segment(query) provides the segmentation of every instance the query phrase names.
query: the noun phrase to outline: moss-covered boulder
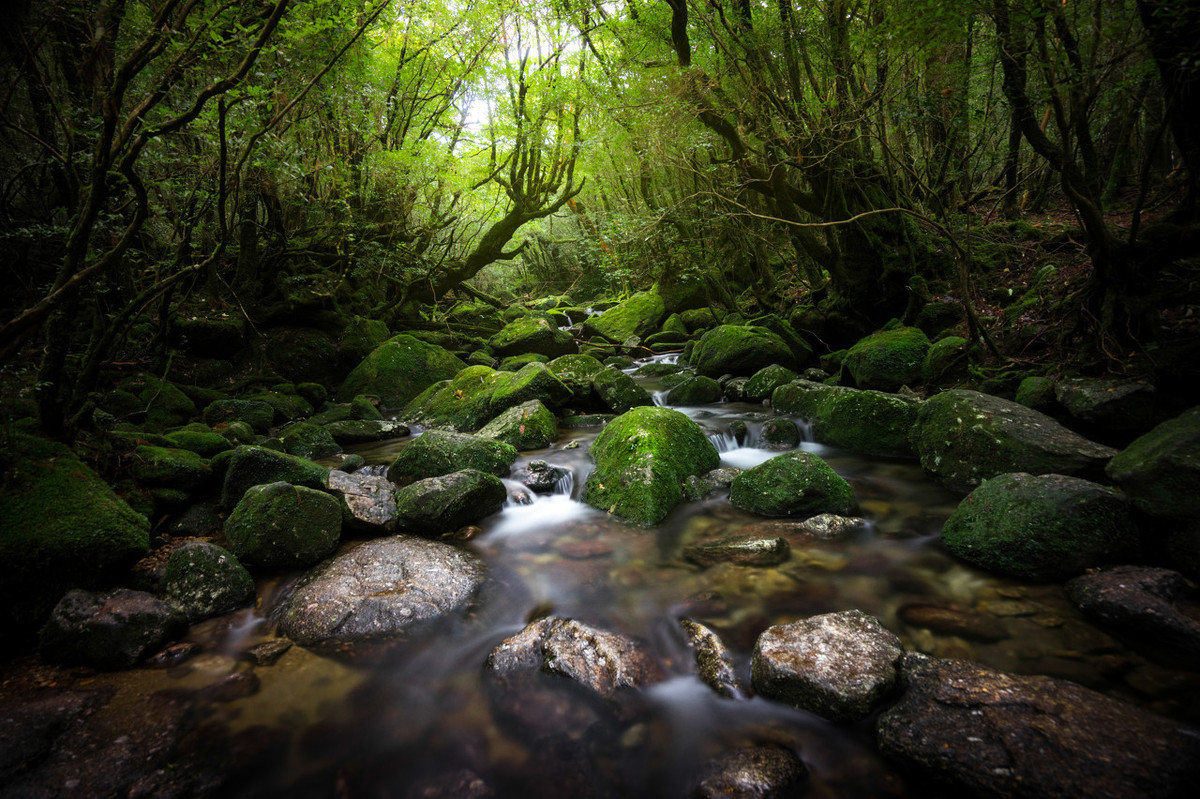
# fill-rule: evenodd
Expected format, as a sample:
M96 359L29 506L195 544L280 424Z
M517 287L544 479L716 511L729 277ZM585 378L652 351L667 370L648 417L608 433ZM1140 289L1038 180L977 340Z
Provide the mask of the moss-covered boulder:
M253 486L281 481L314 489L324 488L329 470L309 460L263 447L244 445L235 449L226 468L221 497L221 505L228 509L234 508L247 490Z
M1020 578L1046 580L1073 576L1092 566L1115 562L1120 564L1138 556L1142 542L1130 516L1128 499L1113 489L1078 478L1055 474L1035 475L1015 472L988 479L966 497L943 526L942 543L954 554L983 569Z
M530 401L506 410L478 431L478 435L510 444L519 451L527 451L549 447L558 437L556 417L538 399Z
M1078 378L1060 380L1055 385L1055 398L1062 407L1075 418L1083 422L1101 427L1106 431L1110 430L1139 433L1148 431L1159 417L1155 387L1144 381Z
M335 442L342 446L379 441L407 436L410 431L408 426L398 421L386 420L346 420L323 425Z
M814 437L819 441L852 450L881 455L912 455L910 431L917 418L920 402L911 397L868 390L833 394L830 401L822 406L814 419Z
M1200 517L1200 407L1195 407L1175 418L1159 425L1134 441L1111 459L1106 468L1107 476L1128 495L1139 510L1156 517L1193 521Z
M1017 403L1038 411L1045 412L1056 403L1055 397L1054 380L1043 376L1028 376L1021 380L1016 391L1015 399Z
M275 372L291 382L311 382L335 385L343 379L348 369L354 362L348 363L340 351L339 337L327 331L311 327L286 326L273 328L262 334L261 346Z
M778 387L771 393L771 405L777 413L792 414L798 415L810 421L827 417L834 400L855 390L848 387L829 385L808 380L795 380Z
M455 376L466 366L462 361L442 348L419 340L411 336L402 334L390 339L376 348L346 376L337 394L339 400L345 402L361 394L377 396L386 408L402 408L430 385Z
M572 404L585 404L592 395L593 379L606 368L597 358L589 355L577 354L562 356L555 359L548 364L550 371L572 391Z
M507 498L507 491L500 479L491 474L469 468L417 481L395 491L397 532L430 536L452 532L500 510Z
M736 507L761 516L806 518L824 513L851 516L858 507L852 487L816 454L800 451L781 454L755 467L743 471L734 478L730 486L730 501Z
M540 401L549 408L556 409L568 402L572 396L571 390L544 363L534 362L526 365L497 384L490 399L490 412L493 417L506 410L533 400Z
M608 424L591 445L590 453L596 464L584 487L582 499L588 504L634 522L656 524L684 497L683 483L690 476L703 474L719 465L719 454L702 429L684 414L666 408L638 407L623 414Z
M254 601L255 583L249 573L232 552L206 541L189 541L173 550L168 558L163 576L159 586L159 594L166 600L182 609L190 622L233 611Z
M745 384L744 389L747 401L758 402L771 398L776 388L799 378L798 374L792 370L777 364L772 364L754 373Z
M145 554L149 545L149 524L146 518L132 509L65 445L19 434L13 440L12 460L0 486L0 585L0 617L18 637L40 626L63 593L70 587L97 587Z
M283 482L274 482L249 488L225 522L225 533L230 551L247 564L271 568L295 568L313 565L334 551L340 538L342 523L342 509L338 500L325 492Z
M402 411L401 416L406 421L432 427L447 427L462 431L475 431L494 418L491 401L496 388L511 381L513 373L499 372L486 366L471 366L461 370L450 380L434 384L412 400Z
M524 353L526 354L515 355L504 358L496 368L501 371L515 372L527 364L535 362L542 363L547 363L550 359L546 356L539 353Z
M661 327L661 332L679 334L686 337L689 331L681 316L677 313L672 313L663 323Z
M130 470L134 478L143 486L154 488L174 488L193 493L205 487L211 476L211 469L202 457L189 450L167 447L144 446L138 446L133 455Z
M178 608L147 593L123 588L96 594L79 589L71 590L58 602L40 634L39 649L44 660L63 665L85 665L107 670L129 669L147 656L158 651L166 643L186 633L187 625L184 615Z
M313 415L314 409L308 400L296 393L290 384L279 388L287 390L274 390L245 395L246 400L262 402L272 407L273 411L273 424L280 425L296 420L307 419Z
M843 366L858 387L889 392L894 392L903 386L919 385L922 377L921 370L931 343L925 333L918 328L900 327L895 329L877 332L860 340L849 349L843 362Z
M443 475L463 469L475 469L489 474L504 476L509 475L511 464L518 458L519 452L510 444L481 436L448 431L430 430L415 439L402 449L387 470L387 478L398 485L406 485L416 480Z
M234 422L242 422L247 424L257 433L265 433L272 427L275 412L273 406L265 402L241 399L226 399L216 401L208 405L203 412L204 423L214 428L220 425L227 425Z
M617 368L607 367L602 371L596 374L593 379L593 390L603 404L617 414L622 414L636 407L645 406L653 406L653 399L632 377Z
M791 350L798 368L802 367L812 359L814 354L811 346L803 337L799 335L790 323L774 314L769 314L754 319L750 324L760 327L764 327L776 334L787 346Z
M790 419L782 417L773 417L766 420L762 425L761 434L762 445L771 450L781 451L795 448L800 444L801 438L800 432L795 422Z
M924 468L952 490L967 492L989 477L1014 472L1049 474L1086 475L1099 472L1117 451L1088 440L1069 430L1047 416L1011 401L969 390L951 390L934 396L922 404L911 433L913 446Z
M714 378L725 374L744 375L749 376L770 365L778 364L790 369L799 366L791 350L779 336L766 327L748 327L724 324L708 331L696 343L689 360L699 374Z
M700 375L688 375L685 379L670 388L664 399L664 405L709 405L715 402L720 402L723 396L721 384L711 378Z
M921 367L922 382L929 386L945 386L963 382L970 376L969 365L980 358L980 347L973 344L963 337L947 336L932 343L926 354Z
M509 323L489 340L488 344L496 358L536 353L551 358L578 352L578 346L569 332L558 328L554 321L543 315L530 315L515 319Z
M682 311L678 314L688 333L693 333L699 330L705 330L714 328L720 323L712 309L708 307L699 308Z
M118 389L137 399L131 409L130 420L141 422L146 429L155 432L160 432L164 429L181 426L193 420L197 413L195 405L191 399L172 383L152 375L144 374L131 377L121 383Z
M279 436L284 445L285 451L289 454L312 460L328 457L342 451L341 447L327 427L306 422L297 422L289 425L280 431Z
M614 343L623 343L631 337L643 338L656 330L665 313L665 307L662 297L652 292L641 292L596 316L590 317L584 325L583 332L586 337L598 335Z
M204 458L210 458L233 447L228 438L210 430L196 430L186 429L165 434L165 438L175 447L193 452Z

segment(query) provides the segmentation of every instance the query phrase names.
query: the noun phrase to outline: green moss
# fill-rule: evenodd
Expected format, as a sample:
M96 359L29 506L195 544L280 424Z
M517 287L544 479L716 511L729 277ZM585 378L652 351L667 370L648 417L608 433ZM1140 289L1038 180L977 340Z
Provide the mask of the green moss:
M625 413L635 407L653 405L653 398L627 374L615 368L607 367L602 371L596 374L593 379L593 388L596 394L607 407L619 414Z
M663 323L661 328L662 332L669 332L679 334L685 336L688 334L688 329L680 314L676 313L670 315Z
M584 327L586 335L599 335L612 342L622 343L632 336L642 338L655 331L665 312L664 302L657 293L643 292L634 295L628 299L596 316L589 318Z
M819 457L811 453L796 451L781 454L755 467L741 472L732 482L730 488L730 501L736 507L761 516L806 518L824 513L848 516L855 512L857 504L852 487Z
M1139 557L1141 541L1129 515L1128 500L1118 492L1088 481L1056 474L1036 476L1025 473L1010 473L985 481L963 500L943 526L942 541L951 552L973 564L990 571L1028 579L1047 580L1073 576L1092 566Z
M789 368L797 366L797 361L791 350L781 338L769 329L762 327L746 327L724 324L705 333L696 343L688 359L699 374L710 377L718 377L724 374L751 375L772 364L778 364Z
M539 400L532 400L507 410L480 429L479 435L510 444L519 451L527 451L549 447L557 438L557 423L554 415Z
M263 402L271 406L273 410L275 423L281 424L300 419L306 419L312 415L314 410L311 404L305 399L297 394L278 391L269 391L245 396L246 400Z
M274 482L249 488L225 522L225 534L231 551L244 562L265 567L292 568L312 565L333 552L341 535L342 513L339 501L332 496L317 490L282 482Z
M226 437L206 429L204 431L194 430L182 430L166 434L165 438L175 447L188 450L206 458L211 457L217 453L232 449L232 445Z
M684 414L666 408L638 407L626 413L609 423L591 445L590 453L597 464L584 487L582 498L586 503L626 519L645 524L660 522L684 496L682 485L688 476L704 474L718 465L720 456L701 428Z
M929 347L921 368L922 379L925 384L933 386L941 386L963 381L969 377L969 365L980 358L979 347L970 343L967 339L956 336L947 336L936 341Z
M227 399L214 402L205 408L203 415L204 422L212 427L235 422L245 422L256 432L264 433L273 425L275 412L273 406L266 402L240 399Z
M1052 379L1042 376L1031 375L1022 379L1017 389L1015 399L1017 403L1035 410L1043 411L1053 405L1055 401L1055 385Z
M329 470L309 460L259 446L238 446L230 457L222 488L221 505L226 508L233 508L249 488L256 485L283 481L292 484L317 489L324 488Z
M525 365L518 371L496 385L490 400L490 413L494 416L508 409L536 399L550 408L559 408L572 397L572 390L554 375L546 364L535 362Z
M714 379L700 375L692 375L682 382L670 389L666 396L666 403L675 406L692 406L720 402L722 398L722 388Z
M405 485L416 480L447 474L462 469L473 469L501 476L509 475L510 465L517 459L519 453L512 445L481 436L445 431L431 430L415 438L402 449L387 470L387 479L399 485Z
M511 321L498 333L487 342L495 355L501 357L539 353L551 359L576 352L577 347L571 334L558 328L552 320L543 315L529 315Z
M1195 407L1175 418L1159 425L1134 441L1111 460L1106 469L1107 475L1132 498L1135 505L1144 512L1157 517L1193 520L1200 516L1200 407Z
M156 432L188 423L195 417L197 410L193 402L175 385L151 375L138 375L122 382L118 388L137 399L133 407L135 417L144 415L143 423L146 429Z
M593 379L605 369L604 365L596 358L589 355L577 354L562 356L555 359L548 364L550 371L572 391L574 402L584 402L592 395Z
M875 454L892 455L911 455L912 449L909 438L910 431L916 420L920 403L916 400L898 395L865 390L833 393L815 418L814 435L820 441L849 449Z
M775 389L798 378L798 373L777 364L773 364L754 373L745 385L745 391L748 401L755 402L760 402L771 397Z
M507 492L502 482L494 475L468 468L444 475L423 479L396 491L397 527L398 532L425 535L435 535L451 532L500 510L507 497Z
M384 406L390 408L403 407L428 387L438 381L451 378L466 366L463 362L442 348L419 340L409 335L402 334L393 337L376 348L345 378L337 394L340 401L349 401L357 395L369 395L378 397Z
M139 446L133 453L131 472L135 479L144 486L158 488L170 488L193 492L203 488L211 476L210 468L199 455L189 450L165 447Z
M843 364L858 387L893 392L906 385L917 385L921 379L921 368L930 345L927 335L918 328L902 327L875 333L862 339L849 349Z
M525 353L504 358L497 367L499 371L506 371L513 372L517 371L527 364L535 362L542 363L546 363L550 360L546 356L539 353Z
M715 328L718 324L718 319L711 308L705 307L703 308L693 309L680 312L679 316L685 327L686 331L693 333L699 330Z
M820 418L827 418L833 402L839 397L854 390L847 387L827 385L806 380L795 380L775 388L771 396L771 405L777 413L792 414L798 415L810 421Z
M167 561L159 591L164 598L180 607L192 622L208 617L232 611L253 601L255 594L255 584L249 573L234 554L212 543L192 540L173 550Z
M496 388L512 379L513 373L499 372L485 366L471 366L461 370L451 380L431 386L409 403L400 415L407 421L438 427L450 427L465 431L476 430L492 418L491 399Z
M280 430L280 437L288 454L312 460L326 457L342 452L341 447L325 427L307 422L296 422Z

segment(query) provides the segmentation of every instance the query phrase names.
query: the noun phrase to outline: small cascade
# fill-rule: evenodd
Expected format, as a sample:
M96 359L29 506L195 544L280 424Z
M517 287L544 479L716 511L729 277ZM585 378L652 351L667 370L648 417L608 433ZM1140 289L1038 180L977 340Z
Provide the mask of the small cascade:
M562 495L569 498L573 497L575 485L575 480L574 473L569 470L557 480L554 485L552 496Z
M650 396L655 406L662 407L666 406L666 397L669 392L668 388L667 389L651 392Z
M506 478L500 478L506 489L507 495L504 507L507 508L527 506L534 504L538 498L536 494L522 483L518 481Z
M718 452L722 454L742 447L734 433L726 431L727 432L711 433L707 436Z

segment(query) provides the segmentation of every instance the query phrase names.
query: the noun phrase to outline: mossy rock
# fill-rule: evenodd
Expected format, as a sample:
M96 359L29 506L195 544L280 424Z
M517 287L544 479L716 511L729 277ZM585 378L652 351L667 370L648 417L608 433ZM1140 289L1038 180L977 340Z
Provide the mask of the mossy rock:
M1077 378L1060 380L1055 385L1055 399L1070 415L1084 423L1098 426L1106 431L1130 432L1139 434L1147 432L1159 417L1155 387L1144 381Z
M45 662L63 665L84 665L103 670L130 669L147 656L160 650L166 643L183 635L187 629L186 617L178 608L145 592L119 588L96 594L83 590L72 589L57 603L39 636L39 652Z
M204 422L211 427L236 422L243 422L249 425L255 432L264 433L273 425L275 412L273 406L266 402L242 399L226 399L214 402L205 408L203 415Z
M641 292L596 316L590 317L584 325L584 335L589 336L598 335L613 343L624 343L631 337L643 338L656 330L665 312L665 307L662 297L653 292Z
M503 357L535 353L554 358L578 352L578 347L570 333L560 329L552 320L543 315L529 315L513 320L489 340L488 344L496 357Z
M623 355L612 355L604 358L602 362L604 366L611 367L617 369L626 369L634 366L634 361L631 357Z
M253 602L256 592L255 581L233 553L210 542L189 541L173 550L168 558L159 588L160 596L181 608L191 622L233 611Z
M949 302L930 302L921 307L913 324L924 332L931 339L937 338L939 334L966 321L966 310L962 303L957 301Z
M430 430L416 438L402 449L387 470L387 479L399 485L406 485L416 480L443 475L462 469L473 469L500 476L506 476L519 453L512 445L483 436L439 430Z
M494 362L494 358L487 351L479 349L471 352L465 360L465 362L468 366L477 365L481 365L491 367Z
M765 327L747 327L723 324L705 333L696 343L689 360L699 374L715 378L724 374L751 375L772 364L778 364L791 369L798 365L795 356L781 337Z
M912 398L899 395L867 390L832 393L830 400L822 406L814 419L814 435L819 441L848 449L874 454L900 456L913 454L909 436L921 403Z
M540 449L550 446L558 438L557 423L554 414L537 400L530 401L508 409L479 430L478 435L497 440L511 445L519 451L526 451Z
M388 420L346 420L328 424L323 427L332 437L334 441L341 446L368 443L407 436L410 431L408 426L400 422Z
M695 374L685 369L672 373L663 375L659 380L660 385L666 389L672 388L692 378Z
M525 353L504 358L496 368L500 371L504 371L513 372L517 371L527 364L535 362L542 363L548 363L550 358L539 353Z
M941 386L964 382L970 377L969 367L971 363L980 360L980 348L966 339L958 336L947 336L932 343L927 352L921 367L922 380L926 385Z
M350 366L341 354L338 336L325 331L309 327L277 327L262 334L266 357L277 373L292 382L313 382L334 385L342 380Z
M801 438L799 428L790 418L774 417L764 421L761 432L761 438L767 449L776 450L784 450L793 449L800 445Z
M342 522L341 505L336 498L322 491L283 482L275 482L249 487L225 522L225 533L230 551L247 564L271 568L297 568L313 565L334 551L340 538Z
M673 313L664 321L661 328L661 332L667 333L667 332L679 334L685 337L688 335L689 331L681 316L677 313Z
M1017 403L1038 411L1044 412L1056 405L1055 392L1055 385L1052 379L1042 376L1029 376L1022 379L1017 389L1015 399Z
M687 332L694 333L699 330L712 329L718 325L719 321L711 308L706 307L682 311L678 314Z
M207 358L227 358L245 345L244 332L244 324L240 318L233 318L226 316L191 316L184 314L173 314L170 318L169 339L172 345L192 355Z
M847 353L843 365L859 388L893 392L906 385L910 386L919 384L922 378L921 369L930 346L929 338L918 328L900 327L868 335L852 346Z
M669 363L661 361L653 361L640 366L634 373L640 376L655 377L660 377L685 371L686 368L676 363Z
M329 457L342 451L341 447L326 427L306 422L296 422L280 430L280 437L288 454L311 460Z
M385 323L379 320L355 315L349 322L339 341L339 345L343 358L352 364L357 364L366 358L377 348L390 339L391 333Z
M1130 517L1128 499L1113 489L1073 477L1056 474L1036 475L1012 472L986 480L966 497L942 527L942 543L954 554L985 570L1025 579L1048 580L1071 577L1088 568L1106 563L1125 563L1141 554L1142 541Z
M1106 467L1107 476L1130 497L1138 509L1154 517L1192 521L1200 517L1200 405L1162 424L1135 440L1113 457Z
M852 487L816 454L800 451L781 454L753 468L744 470L735 477L730 486L730 501L736 507L759 516L807 518L825 513L847 516L853 515L858 506Z
M595 357L583 354L560 356L548 364L550 371L572 391L572 403L586 405L592 395L594 378L604 370L605 366Z
M12 441L12 457L0 488L0 603L0 617L6 621L10 632L20 637L40 626L63 593L72 586L98 587L146 553L149 545L149 524L64 445L17 433Z
M428 536L451 532L501 510L507 498L507 491L500 479L491 474L468 468L442 475L419 480L396 491L395 495L397 510L396 516L398 532Z
M347 402L359 395L377 396L384 406L390 408L402 408L431 385L453 377L466 367L462 361L442 348L419 340L409 335L399 334L378 346L346 376L337 393L339 401Z
M272 390L270 391L246 395L245 400L263 402L273 408L273 424L284 424L296 420L306 419L313 415L314 410L311 404L304 398L296 394Z
M257 485L279 482L285 482L314 489L322 489L326 482L329 470L309 460L259 446L239 446L234 450L225 473L220 504L226 508L233 508L249 488Z
M490 400L490 412L493 418L505 410L533 400L539 400L549 408L556 409L568 402L572 396L572 390L556 376L545 363L535 362L527 364L515 373L509 373L495 388Z
M627 374L615 368L607 367L602 371L596 374L593 379L593 389L603 404L617 414L623 414L635 407L644 406L653 406L653 398Z
M144 416L143 425L146 429L155 432L160 432L165 429L181 426L193 420L197 413L197 409L191 399L172 383L151 375L138 375L123 381L118 388L137 399L134 406L135 416Z
M703 474L719 465L719 454L702 429L686 415L666 408L638 407L623 414L608 424L593 443L589 452L597 464L584 487L582 499L588 504L628 520L644 524L656 524L684 497L683 483L690 476Z
M193 452L205 458L209 458L221 452L232 449L233 445L226 437L212 431L182 430L166 434L165 438L175 447Z
M956 389L936 395L923 403L911 433L912 444L924 468L952 490L968 492L986 478L1013 472L1040 474L1090 475L1100 471L1117 451L1088 440L1064 427L1048 416L1010 401L973 391Z
M461 370L450 380L432 385L408 404L401 413L401 418L410 422L436 427L451 427L457 430L468 431L476 430L494 417L491 408L491 399L496 387L510 381L513 373L499 372L485 366L471 366Z
M203 458L195 452L178 448L147 446L140 446L134 451L130 472L141 485L152 488L172 488L194 493L204 488L211 477L211 470Z
M834 401L839 397L854 391L848 387L828 385L807 380L795 380L777 387L771 394L771 405L777 413L798 415L809 421L827 417Z
M668 391L665 398L665 403L674 406L691 406L716 403L722 400L722 387L716 380L700 375L692 375Z
M769 314L755 319L750 323L754 326L764 327L770 330L780 337L792 352L798 369L814 358L814 353L812 347L804 338L797 333L790 323L773 314Z
M746 383L744 389L747 401L759 402L772 396L776 388L799 378L797 373L792 370L777 364L772 364L754 373Z

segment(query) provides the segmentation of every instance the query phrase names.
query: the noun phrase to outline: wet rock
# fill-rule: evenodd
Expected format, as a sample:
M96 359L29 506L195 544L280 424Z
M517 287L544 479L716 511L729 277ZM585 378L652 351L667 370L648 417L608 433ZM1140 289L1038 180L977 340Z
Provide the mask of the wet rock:
M206 429L184 429L166 434L164 437L173 447L195 453L203 458L210 458L222 452L232 449L233 445L226 437Z
M1056 401L1076 419L1111 430L1124 431L1144 431L1151 427L1157 412L1155 390L1153 386L1145 382L1134 381L1080 378L1059 380L1054 388Z
M902 327L891 330L877 332L862 339L852 346L847 353L843 365L859 388L893 392L906 385L914 386L920 383L922 365L931 344L925 333L918 328Z
M572 406L588 408L594 405L596 401L593 397L593 379L605 369L605 365L592 355L574 354L557 357L548 364L550 371L572 391Z
M404 795L408 799L490 799L496 795L495 791L479 776L470 770L464 769L458 771L435 775L421 780L411 787Z
M724 398L731 402L747 402L749 399L746 389L749 379L748 377L738 377L728 376L728 379L722 379L721 384Z
M661 678L661 671L640 644L627 636L598 629L573 620L551 616L534 622L493 649L486 660L486 670L499 675L534 670L562 676L599 697L614 700L621 691L643 688Z
M452 378L465 367L464 363L441 347L421 341L409 335L401 334L386 341L377 347L347 375L338 391L339 400L346 403L359 394L377 396L385 407L392 408L402 407L428 387L439 381Z
M789 419L776 417L769 419L763 423L761 434L762 440L768 449L777 450L793 449L800 444L800 433L795 423Z
M30 634L40 626L65 591L73 587L97 587L145 554L149 545L149 522L113 493L110 487L64 445L16 433L10 444L14 461L6 473L0 496L0 613L10 634Z
M172 668L187 662L201 653L203 648L197 643L193 642L178 642L165 647L145 661L145 665L156 668Z
M905 658L902 671L903 694L899 702L881 716L877 726L878 743L884 754L938 781L979 796L1044 797L1176 797L1190 794L1200 773L1200 735L1182 725L1068 682L1042 676L1024 677L993 671L969 662L938 660L911 654Z
M474 555L450 545L409 536L397 536L365 542L313 568L278 609L279 633L302 645L392 638L443 618L463 613L470 605L485 576L485 565Z
M797 379L798 375L792 370L777 364L773 364L760 370L750 377L745 386L745 395L747 400L751 402L760 402L771 397L776 388Z
M1016 403L974 391L952 390L934 396L921 405L911 436L913 445L923 467L952 490L968 492L986 478L1016 472L1072 475L1098 472L1116 452L1110 448L1092 442L1067 429L1049 417Z
M578 352L578 347L570 333L559 329L555 322L545 315L537 314L520 317L510 322L500 331L493 336L488 343L494 355L501 358L510 356L534 353L550 358L554 358Z
M1138 509L1152 516L1176 519L1194 519L1200 515L1200 407L1196 407L1156 427L1130 444L1109 462L1106 473L1113 482L1130 496Z
M343 523L349 529L376 535L389 534L395 530L396 516L395 485L382 476L334 470L330 472L326 484L327 490L341 502Z
M419 436L401 450L387 470L387 479L398 485L405 485L416 480L448 474L463 469L473 469L497 476L506 476L519 453L512 445L481 436L447 431L431 430Z
M250 487L224 524L229 549L241 560L252 565L276 568L293 568L311 565L334 551L340 538L342 523L342 510L338 500L323 492L282 482Z
M1005 627L994 619L957 609L937 605L923 604L908 604L900 607L897 612L899 618L908 625L928 629L940 634L957 636L970 640L985 642L994 642L1010 637Z
M877 619L857 610L822 615L769 628L759 637L753 653L752 674L754 688L762 696L778 700L832 719L851 720L864 718L892 691L897 679L897 668L903 652L899 639L880 625Z
M527 451L548 447L557 440L558 433L556 417L539 401L535 399L506 410L478 431L479 435L509 444L519 451Z
M341 447L326 427L305 422L295 422L282 429L279 436L288 454L312 460L331 456L340 452Z
M921 367L922 382L930 387L949 385L966 381L970 376L969 365L982 360L983 352L981 347L960 336L947 336L932 343L926 354Z
M558 424L560 428L567 429L574 429L594 427L603 427L617 417L615 414L606 414L579 414L562 417L558 419Z
M1179 573L1167 569L1133 566L1119 566L1079 576L1065 584L1067 595L1082 612L1107 631L1133 643L1148 654L1195 669L1200 668L1200 622L1196 617L1196 604L1190 601L1197 587Z
M325 428L339 445L347 445L367 443L406 436L410 433L408 426L400 422L388 420L347 420L326 424Z
M727 698L736 699L743 698L746 693L735 671L733 661L727 649L716 633L706 626L687 618L679 619L680 627L694 656L699 678L719 695Z
M514 372L531 362L547 363L550 359L545 355L530 352L506 357L502 359L496 368L500 371L505 371Z
M266 667L275 665L284 654L293 646L293 642L283 639L273 639L255 644L247 649L241 656L255 666Z
M500 510L508 495L504 484L495 476L473 469L464 469L447 474L419 480L395 492L397 529L405 533L435 535L453 531L465 525L470 524Z
M699 785L693 795L699 799L783 799L801 795L808 781L809 771L794 752L776 747L748 747L717 757L705 765Z
M665 398L667 404L675 406L689 406L716 403L722 399L722 388L716 381L709 377L694 375L675 386L668 391Z
M730 499L734 506L758 515L775 517L798 516L808 517L826 512L849 516L857 506L852 487L818 456L807 452L789 452L777 456L755 467L743 471L731 482Z
M83 664L106 670L131 668L148 655L158 651L166 642L183 634L187 628L186 618L179 609L147 593L125 589L94 593L77 589L68 592L58 603L40 634L39 645L43 658L51 662L67 665Z
M201 456L189 450L170 447L143 446L134 450L130 471L134 478L142 485L153 488L172 488L194 493L204 488L212 475L208 465Z
M699 375L715 377L728 373L749 376L771 365L779 365L789 369L798 366L795 355L779 335L765 327L724 324L707 331L696 343L689 360Z
M571 470L564 467L556 466L542 460L534 460L529 462L525 468L513 474L514 478L531 490L537 493L547 494L555 491L559 481L571 475Z
M248 572L231 552L210 542L190 541L174 549L168 559L160 587L162 597L182 609L190 622L229 612L251 603L255 596L255 583Z
M824 513L806 519L798 525L802 530L820 539L829 540L840 538L861 529L867 525L867 521L859 517L842 516L830 513Z
M284 482L312 489L323 489L330 470L309 460L258 446L240 446L234 450L225 473L221 496L221 505L227 509L231 509L238 504L248 489L254 486L278 482Z
M728 489L732 482L743 470L737 467L722 467L709 471L702 477L710 492L720 489Z
M1141 538L1129 515L1129 501L1115 490L1074 477L1018 473L1002 475L986 481L963 500L943 525L942 542L954 554L981 568L1004 574L1039 580L1074 576L1086 568L1108 562L1119 562L1140 553Z
M1042 376L1030 376L1023 379L1018 386L1015 397L1017 403L1037 411L1046 412L1055 405L1055 385L1052 379Z
M683 549L683 558L691 562L706 567L726 562L744 566L772 566L785 562L790 555L790 546L785 538L768 538L742 537L740 538L727 538L690 545Z
M827 417L833 401L837 397L855 392L857 390L843 386L830 386L804 379L792 381L776 388L771 397L771 405L777 413L796 414L808 420Z
M196 692L195 697L197 701L209 703L225 703L252 696L260 690L261 680L251 671L242 671L229 674Z
M682 482L690 475L700 475L715 467L719 461L718 453L699 425L683 414L666 408L643 407L625 413L605 427L592 444L590 452L597 465L583 488L582 501L626 519L645 524L657 524L683 497Z
M597 373L593 378L593 388L603 405L618 414L623 414L636 407L654 405L653 399L633 378L619 369L607 367L604 371Z
M256 432L260 434L266 433L273 424L274 416L274 409L270 404L261 401L240 399L225 399L212 402L203 411L203 421L211 427L236 422L246 423Z

